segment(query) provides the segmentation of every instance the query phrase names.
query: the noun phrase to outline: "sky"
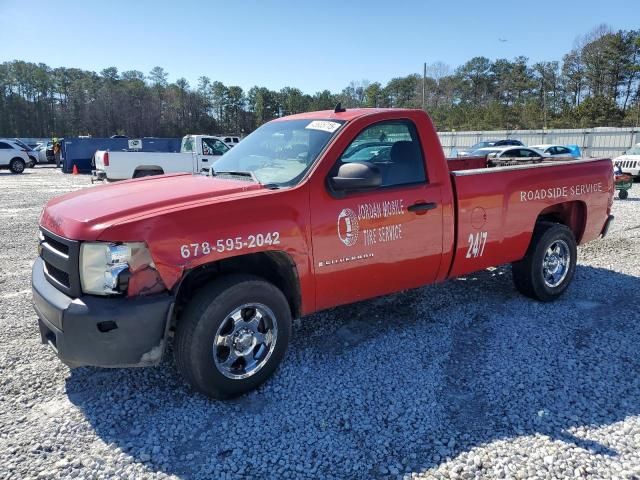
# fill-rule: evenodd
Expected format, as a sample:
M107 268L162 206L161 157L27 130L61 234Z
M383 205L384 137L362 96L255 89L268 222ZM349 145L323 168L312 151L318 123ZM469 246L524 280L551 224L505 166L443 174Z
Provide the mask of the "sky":
M461 0L417 1L402 0L326 1L290 0L275 1L241 0L232 1L98 0L0 0L0 61L21 60L97 71L114 65L120 71L135 69L147 73L158 64L168 72L170 82L184 76L193 87L201 75L246 89L256 85L278 90L289 85L310 94L326 89L338 92L352 81L379 81L384 85L390 78L421 72L423 63L443 62L454 68L475 56L512 59L519 55L528 56L532 62L558 60L573 47L575 39L602 23L624 30L640 28L637 0L538 1L534 2Z

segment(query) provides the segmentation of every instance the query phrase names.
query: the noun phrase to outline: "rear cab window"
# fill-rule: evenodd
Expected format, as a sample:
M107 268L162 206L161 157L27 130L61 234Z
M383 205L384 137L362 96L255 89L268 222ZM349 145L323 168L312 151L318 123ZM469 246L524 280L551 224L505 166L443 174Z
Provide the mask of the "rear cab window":
M193 152L194 150L194 142L195 144L193 137L189 136L187 136L183 138L181 147L181 151L184 152Z

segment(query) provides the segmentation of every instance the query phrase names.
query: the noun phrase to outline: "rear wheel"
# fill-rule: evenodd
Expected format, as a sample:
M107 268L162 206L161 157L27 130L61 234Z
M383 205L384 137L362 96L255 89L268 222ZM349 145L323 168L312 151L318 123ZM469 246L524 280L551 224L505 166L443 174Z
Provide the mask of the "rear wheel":
M513 263L512 270L515 287L521 293L531 298L546 302L555 300L563 293L572 281L575 271L577 253L576 242L572 231L564 225L546 222L542 222L537 225L530 245L526 255L522 260Z
M620 190L618 195L620 199L622 199L623 200L628 198L628 191L626 190Z
M200 392L215 398L230 398L254 389L270 377L284 357L291 331L291 313L288 302L282 292L273 285L257 277L245 275L231 275L217 280L200 290L189 303L177 325L175 341L175 356L178 369L185 379Z
M26 166L26 162L21 158L15 158L10 161L9 168L12 173L17 174L22 174L24 171Z

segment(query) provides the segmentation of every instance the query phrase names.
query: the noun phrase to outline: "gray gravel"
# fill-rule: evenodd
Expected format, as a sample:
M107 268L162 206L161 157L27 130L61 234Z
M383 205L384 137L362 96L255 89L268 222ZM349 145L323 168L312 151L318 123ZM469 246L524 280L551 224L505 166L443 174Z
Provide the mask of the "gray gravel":
M0 399L0 478L18 479L31 478L459 478L640 478L640 316L638 309L640 262L640 185L635 185L627 201L615 200L616 223L607 239L582 247L575 280L565 297L553 304L540 304L517 295L512 286L510 268L501 268L414 291L336 309L296 321L288 357L274 378L256 392L230 402L212 401L189 390L176 374L171 354L156 368L131 370L67 369L39 339L30 293L30 266L36 254L37 219L44 203L53 196L89 185L88 178L39 167L20 176L0 172Z

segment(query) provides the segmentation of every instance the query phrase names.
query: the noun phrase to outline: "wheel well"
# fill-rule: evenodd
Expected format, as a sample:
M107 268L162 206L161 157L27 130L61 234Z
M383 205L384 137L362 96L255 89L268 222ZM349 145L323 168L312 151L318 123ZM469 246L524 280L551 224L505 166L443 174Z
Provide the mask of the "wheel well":
M259 252L251 254L233 257L201 266L187 272L176 287L176 317L179 317L181 311L186 304L194 295L197 290L220 276L233 273L239 273L256 275L270 282L280 289L287 299L290 306L293 318L299 318L301 307L301 299L299 279L295 264L289 255L283 252Z
M155 166L138 166L134 171L134 175L139 172L146 171L157 171L163 174L164 172L162 168L163 167Z
M22 161L26 163L26 161L21 157L15 157L10 160L10 162L12 162L18 160Z
M546 208L540 213L536 221L536 224L542 221L557 223L567 226L573 233L577 243L579 244L585 229L586 223L586 217L587 213L586 206L583 201L573 201L554 205Z

